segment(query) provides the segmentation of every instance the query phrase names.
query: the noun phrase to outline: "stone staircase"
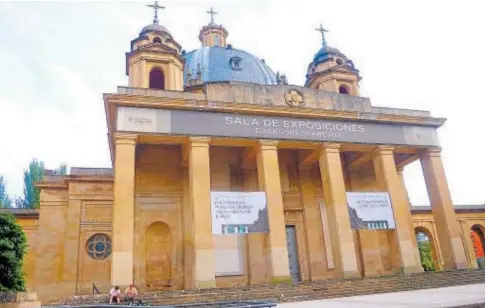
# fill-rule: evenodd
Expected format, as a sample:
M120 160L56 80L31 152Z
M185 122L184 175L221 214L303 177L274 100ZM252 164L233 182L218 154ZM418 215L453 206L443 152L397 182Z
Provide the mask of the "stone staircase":
M152 305L171 305L210 302L229 301L264 300L278 302L291 302L362 295L404 291L481 283L485 283L485 270L479 269L467 270L458 270L378 277L332 280L327 280L316 282L308 282L296 284L288 284L257 286L234 288L221 288L197 290L148 292L140 294L139 299ZM104 304L108 301L107 295L80 295L71 297L65 300L50 304L50 306L57 305L81 305Z

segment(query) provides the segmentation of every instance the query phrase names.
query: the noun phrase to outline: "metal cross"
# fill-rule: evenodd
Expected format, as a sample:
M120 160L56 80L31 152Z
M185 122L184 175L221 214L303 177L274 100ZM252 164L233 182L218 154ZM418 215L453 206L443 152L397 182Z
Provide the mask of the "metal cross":
M214 11L212 7L209 9L211 10L206 12L211 15L211 23L214 23L214 15L215 15L218 13Z
M330 32L324 28L323 28L322 24L320 24L320 28L316 28L315 30L321 32L322 38L322 44L325 44L325 37L324 33L326 32Z
M164 9L165 7L159 5L158 2L159 1L154 1L154 4L148 5L146 6L151 7L154 9L154 17L153 24L157 24L159 23L158 18L158 9Z

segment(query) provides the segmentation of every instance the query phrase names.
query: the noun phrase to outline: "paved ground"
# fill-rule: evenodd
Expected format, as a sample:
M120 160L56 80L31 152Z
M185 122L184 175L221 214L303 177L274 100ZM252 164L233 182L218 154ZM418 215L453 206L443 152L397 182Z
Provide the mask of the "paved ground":
M329 308L380 308L385 307L394 308L449 307L458 307L466 305L481 303L485 303L485 284L474 284L469 285L441 288L380 294L359 296L331 299L301 302L278 304L277 308L318 308L322 307ZM465 307L480 307L475 305Z

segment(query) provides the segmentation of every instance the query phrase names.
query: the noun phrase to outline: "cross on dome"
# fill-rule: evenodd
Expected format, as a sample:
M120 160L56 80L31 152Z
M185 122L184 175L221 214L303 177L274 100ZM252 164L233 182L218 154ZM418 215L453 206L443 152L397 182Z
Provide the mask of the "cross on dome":
M146 6L153 8L154 10L154 15L153 24L159 24L158 17L158 9L164 9L165 7L159 5L158 2L159 1L154 1L154 4L148 5Z
M206 12L211 15L211 24L214 24L214 15L219 14L215 11L214 11L212 7L211 7L209 11Z
M322 38L322 45L325 45L326 43L325 36L325 32L330 32L327 29L323 28L322 24L320 24L320 28L316 28L315 30L319 32L321 32Z

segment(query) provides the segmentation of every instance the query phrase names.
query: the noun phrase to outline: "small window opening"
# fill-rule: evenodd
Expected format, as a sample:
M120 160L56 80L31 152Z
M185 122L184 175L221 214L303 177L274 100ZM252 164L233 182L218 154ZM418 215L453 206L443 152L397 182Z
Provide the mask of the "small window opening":
M149 78L149 88L165 90L165 84L164 75L163 71L159 68L154 68L150 71Z
M342 59L338 58L337 58L336 62L339 66L340 65L343 63Z
M340 85L339 88L339 93L344 94L350 94L349 88L345 85Z
M161 38L160 37L156 37L153 39L153 43L157 43L161 44L162 42Z
M238 71L242 70L241 64L242 60L240 57L235 56L230 58L230 63L232 70L238 70Z

